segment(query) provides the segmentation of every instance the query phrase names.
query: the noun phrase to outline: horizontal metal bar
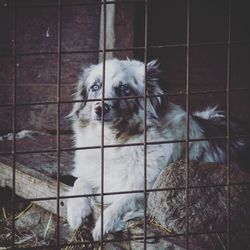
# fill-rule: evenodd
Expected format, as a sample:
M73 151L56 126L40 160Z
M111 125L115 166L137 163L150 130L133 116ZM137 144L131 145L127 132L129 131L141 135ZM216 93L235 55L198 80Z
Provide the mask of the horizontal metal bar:
M56 149L53 149L49 150L31 150L19 151L15 151L15 154L27 154L48 153L56 153L57 151ZM190 139L187 141L192 142L198 142L216 140L227 140L228 136L226 134L225 136L221 136L202 138ZM118 144L112 144L104 145L104 148L110 148L127 147L140 146L144 146L144 142L138 143L140 142L136 143ZM147 145L157 145L175 143L185 143L186 141L185 139L181 139L179 140L173 140L155 141L151 141L147 142ZM101 149L101 146L89 146L85 147L81 147L63 148L60 149L61 152L66 152L71 151L82 150ZM230 138L231 140L243 138L249 138L250 134L243 134L245 135L231 136ZM13 154L13 152L0 152L0 155L8 155Z
M96 5L100 5L100 6L104 4L104 1L93 1L87 0L89 1L83 1L75 3L74 2L72 3L68 2L62 3L62 7L66 7L83 6ZM56 4L20 4L15 7L19 8L56 8L59 6ZM145 0L120 0L118 1L106 1L105 4L119 4L136 3L145 3Z
M182 187L171 187L167 188L149 189L146 190L147 193L161 192L178 191L185 191L186 187L184 186ZM144 189L142 190L138 190L110 192L104 192L103 195L106 196L117 195L138 194L142 194L144 193ZM87 198L96 197L100 197L102 193L97 193L93 194L73 195L58 196L60 200L75 198L82 198L86 197ZM188 189L196 189L217 188L223 188L228 186L226 182L225 184L219 184L201 185L189 186ZM25 199L25 200L30 202L41 201L53 200L57 200L56 196L52 197L41 197ZM250 182L230 182L229 185L230 187L239 186L246 186L250 185Z
M75 54L96 53L103 53L103 50L97 49L87 49L86 47L86 49L70 51L61 51L61 54L69 55L71 54ZM187 44L183 43L169 43L171 44L157 45L149 45L148 48L149 50L156 49L172 48L177 47L187 47ZM43 52L18 52L17 51L16 56L30 56L49 55L57 55L57 51L45 51ZM204 42L200 43L190 43L189 47L193 47L212 46L220 46L227 45L227 42ZM141 46L136 46L138 47L115 48L111 49L105 49L105 52L116 52L129 51L144 50L145 48ZM248 41L236 41L230 43L231 46L235 45L249 45L250 47L250 42ZM0 56L6 57L7 56L11 57L14 55L7 53L0 53Z
M145 191L148 193L162 192L176 191L185 191L186 189L186 187L184 186L182 187L172 187L166 188L150 189L146 189ZM201 185L197 185L193 186L193 185L188 186L188 189L197 189L216 188L221 188L226 187L228 186L226 182L225 184L217 184ZM142 193L143 195L144 191L144 189L142 190L138 190L114 192L104 192L103 195L105 196L118 195L137 194ZM99 193L96 194L74 195L64 196L60 196L60 199L79 198L86 197L97 197L102 195ZM250 182L231 182L230 181L229 186L239 186L250 185ZM55 197L54 197L55 199L57 198ZM31 199L27 200L30 201L30 200ZM35 198L34 201L36 200Z
M179 237L183 237L187 235L184 233L169 233L169 234L149 236L146 237L147 240L152 240L164 238L166 239L170 238ZM189 231L189 236L210 235L213 234L223 234L227 232L226 230L210 230L208 231L190 232ZM124 239L107 239L103 241L111 243L114 242L119 242L141 240L143 244L144 237L136 236L135 237L131 237ZM247 229L243 230L239 230L235 229L236 230L232 230L232 232L246 231L250 231ZM150 244L149 242L148 244Z
M54 101L37 102L23 103L17 103L16 106L25 106L46 105L57 105L58 103L63 104L71 104L83 102L93 102L100 101L103 99L85 99L87 100L82 100L62 101L58 101L60 102ZM216 94L227 93L227 89L220 89L216 90L213 90L195 91L188 93L191 95L197 95L212 94ZM174 93L170 93L154 95L147 95L146 98L163 97L180 96L184 96L187 94L183 91L179 91L181 92ZM104 98L104 101L119 100L139 99L143 99L145 97L143 96L126 96L122 97ZM237 88L235 89L230 89L230 93L237 92L241 92L250 91L250 88ZM1 104L0 102L0 108L3 107L11 107L14 105L11 103Z
M137 241L141 241L142 244L145 237L141 236L133 236L133 238L130 234L129 238L124 238L116 239L118 238L108 239L103 239L104 244L105 243L115 243L124 242ZM172 233L168 234L164 234L151 236L147 236L146 239L149 240L162 239L175 238L184 237L186 233ZM210 231L203 230L205 231L194 232L190 232L189 235L192 236L210 235L217 234L224 234L228 232L225 230L208 230ZM73 242L67 243L59 244L59 248L63 248L67 246L80 246L84 244L89 244L94 243L94 241L88 240L84 240L82 241ZM232 229L231 232L247 232L250 230L246 229L242 229L240 230L236 229ZM45 249L44 246L33 246L35 247L31 247L28 249ZM49 245L51 246L46 246L46 249L50 249L54 250L55 249L55 245ZM149 245L150 243L147 242ZM178 245L178 243L175 244Z

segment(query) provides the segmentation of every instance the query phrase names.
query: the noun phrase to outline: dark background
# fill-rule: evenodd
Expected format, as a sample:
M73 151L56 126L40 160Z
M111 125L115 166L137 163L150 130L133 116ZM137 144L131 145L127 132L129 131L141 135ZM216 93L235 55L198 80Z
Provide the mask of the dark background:
M56 101L57 77L57 9L56 5L57 1L19 0L16 15L17 77L17 103L45 102ZM218 105L219 109L226 109L226 95L228 52L228 0L223 0L190 0L190 69L189 73L190 99L191 110L199 110L208 106ZM148 23L148 53L149 59L158 59L161 66L162 87L170 94L183 92L186 88L187 63L186 59L187 53L186 40L187 34L187 0L154 0L149 2ZM72 95L81 67L93 63L98 63L99 53L95 52L84 53L79 51L94 50L99 49L100 20L101 6L98 1L92 1L91 5L73 6L78 2L84 3L90 1L63 1L62 14L62 30L61 37L62 41L61 84L61 100L66 101L72 100ZM238 89L249 88L250 53L250 11L247 1L239 0L232 0L231 13L230 78L230 109L231 115L235 116L244 122L249 123L250 91ZM116 32L115 48L138 47L144 46L144 4L118 1L116 6L115 28ZM0 1L0 105L12 103L13 94L12 85L13 77L12 66L13 62L12 51L12 36L13 30L11 1ZM42 104L44 105L17 106L17 130L28 129L52 131L56 131L56 104ZM4 133L12 131L12 108L0 106L0 132ZM65 117L71 109L71 104L61 104L61 130L66 131L70 130L70 123ZM144 59L143 50L136 50L116 52L115 56L119 58L133 57L142 60ZM170 96L170 100L181 104L185 109L185 95ZM211 91L208 93L200 93L204 91ZM212 92L218 89L218 93Z

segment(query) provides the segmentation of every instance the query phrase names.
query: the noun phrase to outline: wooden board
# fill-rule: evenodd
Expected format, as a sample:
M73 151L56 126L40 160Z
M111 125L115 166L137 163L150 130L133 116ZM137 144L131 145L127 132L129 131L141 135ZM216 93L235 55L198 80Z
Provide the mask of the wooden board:
M15 186L16 194L17 195L26 199L41 198L52 197L56 197L57 193L57 181L54 179L33 169L32 170L29 166L25 166L17 162L16 165ZM12 162L8 158L0 157L0 186L13 188L13 182L12 184L13 177L13 173ZM34 203L55 214L57 213L57 199L51 199L53 200L34 201ZM70 187L60 182L60 196L66 195L70 188ZM59 213L61 217L66 218L66 207L64 202L60 202L60 211Z
M16 154L16 173L15 186L16 194L24 199L28 199L52 197L56 198L57 192L57 182L56 178L57 174L57 151L53 152L49 152ZM31 138L18 139L16 142L16 147L17 151L33 151L56 150L56 135L43 135L41 136L35 136ZM13 188L13 178L12 158L11 154L7 156L0 156L0 186ZM60 159L60 176L69 174L72 167L73 152L61 152ZM57 203L56 199L51 199L53 200L34 201L34 203L55 214L57 213ZM71 135L61 135L61 148L71 148ZM11 152L11 147L12 141L6 141L0 141L0 152ZM61 182L60 183L60 196L66 195L70 187ZM66 207L64 201L60 206L60 216L66 219Z
M106 32L106 49L123 49L130 48L134 47L135 12L135 8L136 4L134 3L124 3L117 1L115 3L106 5L106 31L104 25L104 9L103 11L104 6L102 5L100 21L100 33L99 46L100 50L103 50L104 40L104 35ZM110 52L106 53L106 59L111 59L115 57L120 59L124 59L128 58L132 59L134 54L133 51L118 51L114 52ZM99 55L99 62L103 62L103 55L101 52Z

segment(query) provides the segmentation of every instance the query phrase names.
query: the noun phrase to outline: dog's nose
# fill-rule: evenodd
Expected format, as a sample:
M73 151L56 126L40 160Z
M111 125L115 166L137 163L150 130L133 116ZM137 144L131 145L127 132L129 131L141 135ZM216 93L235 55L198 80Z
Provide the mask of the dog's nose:
M102 105L101 103L97 103L95 107L95 113L99 116L103 115L102 114ZM110 106L108 104L104 103L104 111L103 109L104 115L108 113L109 113L110 109Z

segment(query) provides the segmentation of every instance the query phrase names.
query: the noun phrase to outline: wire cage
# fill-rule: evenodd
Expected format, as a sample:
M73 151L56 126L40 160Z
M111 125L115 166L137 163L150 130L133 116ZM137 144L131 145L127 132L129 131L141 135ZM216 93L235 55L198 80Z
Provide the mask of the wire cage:
M33 165L43 165L47 158L46 154L53 154L56 164L56 171L52 172L56 183L52 187L54 191L52 196L32 197L26 198L27 201L42 205L44 201L54 201L52 211L56 214L55 241L51 246L33 246L34 249L61 249L69 247L86 247L86 240L67 243L61 241L60 217L65 206L65 199L99 196L101 205L101 240L96 246L104 249L107 243L117 242L140 241L144 249L152 249L149 240L170 239L176 237L181 239L179 245L185 249L193 249L192 236L223 234L225 239L224 249L235 249L231 236L239 232L231 226L231 187L244 185L248 186L250 182L232 182L231 174L230 140L237 138L249 138L249 134L233 134L230 127L231 116L237 113L245 122L249 124L249 77L248 70L250 62L247 55L250 48L250 29L247 3L243 1L225 0L219 2L188 0L169 1L157 0L80 0L70 1L62 0L52 1L4 0L0 2L1 29L0 56L1 61L0 78L2 86L0 105L0 131L13 133L9 144L3 141L0 154L1 163L6 156L11 167L11 176L9 181L11 189L11 199L6 203L11 204L11 239L5 247L16 249L16 214L21 186L16 184L19 179L19 158L25 155L26 162L36 153L37 159ZM73 89L69 83L75 82L80 64L103 62L103 85L102 98L98 99L104 106L105 96L105 88L106 60L113 57L125 58L129 56L145 62L145 81L147 85L147 62L156 57L162 66L162 88L168 92L167 96L184 107L186 114L186 136L185 140L157 141L148 141L146 129L144 131L143 142L114 145L105 145L104 136L104 118L102 122L102 137L101 144L82 148L75 148L64 138L70 133L70 126L64 119L73 104L80 101L73 101L70 95ZM227 167L225 183L198 185L194 189L215 188L225 188L226 204L226 227L222 230L207 230L196 232L190 230L189 199L192 187L190 176L189 142L205 141L222 140L226 141L226 163ZM104 189L104 154L106 149L114 147L137 147L143 147L144 155L144 188L140 190L107 193ZM143 236L106 239L103 234L103 224L104 198L109 195L123 195L132 193L144 193L144 205ZM147 188L147 150L149 146L170 143L185 143L185 182L181 187L152 189ZM76 196L62 195L62 165L71 164L66 158L65 153L72 153L77 150L90 150L99 149L101 153L101 193ZM148 234L148 209L147 200L150 193L171 191L175 189L185 193L185 232L154 235ZM219 135L206 138L190 138L190 114L197 108L205 107L211 103L218 104L226 111L226 130ZM26 127L38 130L47 130L54 136L53 140L45 139L46 144L30 144L26 147L18 142L18 132ZM143 96L133 96L126 99L142 99L144 103L144 128L147 127L147 100L153 95L148 95L145 87ZM42 27L44 33L42 38L38 34L38 27ZM47 81L51 86L41 86ZM34 80L38 86L30 84ZM40 15L40 20L36 20Z

